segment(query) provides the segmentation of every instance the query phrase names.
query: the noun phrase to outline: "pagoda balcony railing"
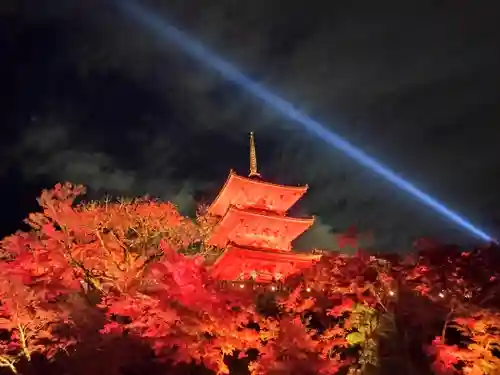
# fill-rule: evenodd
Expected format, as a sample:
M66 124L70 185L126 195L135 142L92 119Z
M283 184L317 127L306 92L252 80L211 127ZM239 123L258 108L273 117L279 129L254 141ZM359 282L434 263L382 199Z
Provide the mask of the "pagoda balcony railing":
M267 282L259 282L255 280L246 280L232 281L222 280L217 282L220 289L227 290L242 290L240 291L248 290L259 291L282 292L288 292L292 290L284 285L286 284L280 282L271 283Z
M233 204L229 205L227 211L232 207L234 207L241 210L245 210L254 213L263 214L268 215L274 217L288 217L288 211L281 212L283 211L276 211L275 206L273 205L261 205L253 203L247 204Z
M292 251L291 243L289 248L285 250L281 249L277 249L276 247L269 247L261 246L259 243L258 245L240 244L236 242L232 241L229 241L225 247L223 248L226 249L230 247L237 247L242 249L251 250L256 250L270 252L270 253L277 252L282 252L287 253Z

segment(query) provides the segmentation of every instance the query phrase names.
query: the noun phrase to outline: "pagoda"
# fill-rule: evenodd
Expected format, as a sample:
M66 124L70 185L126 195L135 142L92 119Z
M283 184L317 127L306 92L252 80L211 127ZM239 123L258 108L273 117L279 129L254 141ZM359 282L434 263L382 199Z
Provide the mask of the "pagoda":
M287 212L307 191L308 186L286 186L263 181L257 170L257 161L254 134L250 132L250 172L248 177L241 176L231 170L221 191L208 209L208 213L217 218L217 222L207 240L206 244L225 249L212 266L211 273L217 279L227 281L252 281L258 283L278 282L289 275L309 266L315 261L319 259L319 255L292 252L292 241L312 226L315 217L307 218L288 217Z

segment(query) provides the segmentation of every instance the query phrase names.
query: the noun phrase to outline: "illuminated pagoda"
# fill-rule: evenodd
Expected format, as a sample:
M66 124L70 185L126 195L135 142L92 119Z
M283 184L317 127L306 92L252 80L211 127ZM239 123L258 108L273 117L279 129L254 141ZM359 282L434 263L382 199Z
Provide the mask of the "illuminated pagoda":
M287 216L287 211L307 192L308 186L297 187L280 185L263 181L257 170L257 162L254 135L250 132L250 173L248 177L240 176L231 170L222 189L207 211L219 219L206 243L225 250L211 267L212 275L219 280L230 281L253 281L257 283L267 283L284 279L289 275L309 266L314 261L319 259L320 255L297 253L292 251L291 242L308 229L314 223L314 218L297 218Z

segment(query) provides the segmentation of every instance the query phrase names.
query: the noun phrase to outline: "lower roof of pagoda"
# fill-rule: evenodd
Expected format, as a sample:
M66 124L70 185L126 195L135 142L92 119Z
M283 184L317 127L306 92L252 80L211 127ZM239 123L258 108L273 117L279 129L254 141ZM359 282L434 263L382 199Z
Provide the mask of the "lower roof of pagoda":
M226 250L217 260L211 268L210 272L213 277L220 280L245 280L252 279L265 282L273 279L283 279L290 275L310 266L314 262L320 259L322 255L312 254L307 254L284 251L270 251L244 248L236 246L230 246Z
M232 206L214 228L207 240L207 244L221 248L225 247L230 243L234 243L246 247L263 248L271 250L291 251L291 242L310 227L314 221L314 217L308 218L297 218L263 212L252 210L245 210Z
M211 205L208 210L210 214L218 216L223 216L231 206L243 208L253 207L264 210L277 212L282 214L289 210L307 191L308 186L288 186L271 183L258 179L241 176L231 170L227 179L223 187L216 198Z

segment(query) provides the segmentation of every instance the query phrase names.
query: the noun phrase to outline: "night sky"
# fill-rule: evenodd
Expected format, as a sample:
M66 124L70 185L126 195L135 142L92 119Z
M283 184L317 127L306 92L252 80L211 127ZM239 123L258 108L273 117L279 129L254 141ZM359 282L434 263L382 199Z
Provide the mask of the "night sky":
M209 203L222 185L231 167L246 175L248 167L248 131L255 131L260 168L264 179L285 184L309 184L310 190L294 213L318 215L317 225L298 245L336 248L336 234L353 225L373 236L372 247L393 251L405 251L417 237L430 237L463 245L475 244L474 239L409 196L266 107L239 88L163 41L115 9L111 1L5 0L0 1L0 122L2 126L0 154L1 201L1 236L17 230L29 212L37 209L36 198L42 189L64 180L88 185L91 197L151 195L176 202L184 213L192 214L197 203ZM158 0L142 2L239 67L252 78L267 86L457 211L488 232L500 236L500 31L495 1L309 1L287 0L233 1Z

